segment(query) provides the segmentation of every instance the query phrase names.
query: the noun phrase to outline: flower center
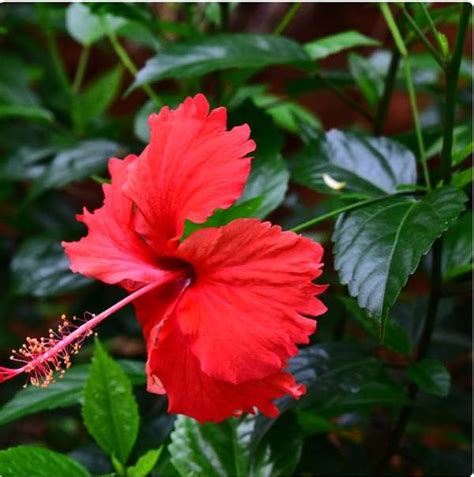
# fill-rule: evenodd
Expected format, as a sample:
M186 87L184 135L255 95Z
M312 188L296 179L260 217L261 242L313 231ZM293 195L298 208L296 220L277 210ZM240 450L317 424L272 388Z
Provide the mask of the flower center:
M141 296L154 290L158 287L170 282L182 280L190 276L189 270L181 267L172 271L165 271L159 279L140 288L106 310L96 315L92 314L91 318L79 324L81 320L74 317L73 320L68 320L64 314L61 318L62 322L55 331L50 329L47 338L33 338L27 337L26 342L19 350L13 350L9 360L24 364L20 368L14 369L0 367L0 382L10 379L22 373L26 373L30 384L41 387L47 387L50 383L54 382L55 374L62 378L65 372L71 365L71 355L77 354L86 338L94 334L94 328L100 324L105 319Z

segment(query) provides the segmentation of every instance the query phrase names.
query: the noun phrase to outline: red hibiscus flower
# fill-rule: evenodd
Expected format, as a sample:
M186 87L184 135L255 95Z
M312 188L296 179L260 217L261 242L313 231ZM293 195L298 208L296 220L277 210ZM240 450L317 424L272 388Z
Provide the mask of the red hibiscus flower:
M320 275L322 247L308 239L256 219L239 219L222 227L200 229L182 241L186 219L201 224L218 208L228 208L240 197L249 174L251 158L246 156L255 149L247 124L226 131L226 108L210 110L206 98L200 94L186 100L174 111L166 107L150 116L151 140L140 156L130 155L123 160L110 159L111 185L104 185L104 205L92 213L86 210L77 218L88 227L88 235L77 242L63 244L73 271L108 283L120 285L131 293L125 299L76 328L67 320L47 339L31 340L11 358L24 362L23 367L15 370L0 367L0 381L27 371L33 384L48 384L62 364L69 366L69 351L76 352L81 342L98 323L128 303L133 302L146 340L148 356L147 369L148 391L169 396L169 412L186 414L200 421L217 421L246 412L253 413L256 408L269 417L279 414L273 400L286 394L296 398L306 391L286 370L289 358L299 353L296 344L305 344L317 325L312 317L325 313L326 307L315 297L326 288L311 282Z

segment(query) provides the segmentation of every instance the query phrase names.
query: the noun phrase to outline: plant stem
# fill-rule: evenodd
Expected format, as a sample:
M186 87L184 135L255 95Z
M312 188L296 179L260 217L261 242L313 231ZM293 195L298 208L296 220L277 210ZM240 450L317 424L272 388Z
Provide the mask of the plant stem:
M373 118L372 114L363 107L356 101L348 95L342 90L327 79L318 72L317 76L338 98L360 114L369 121L372 122Z
M421 2L420 1L420 6L428 22L428 25L431 32L433 36L436 40L438 43L439 47L443 52L443 47L439 39L438 32L435 24L431 16L425 3Z
M465 38L472 7L469 3L463 3L459 26L451 59L446 68L446 87L444 123L444 128L443 146L441 155L442 159L442 174L444 182L447 184L451 181L451 171L453 136L456 102L457 85Z
M433 46L408 12L403 4L402 9L405 18L408 22L420 40L429 51L434 58L443 70L445 67L445 63L443 59L439 53L434 46Z
M374 125L373 130L375 135L379 135L382 133L386 118L390 101L393 91L401 57L399 50L397 48L393 50L389 67L385 80L383 95L378 105L374 120Z
M90 48L87 46L82 49L77 68L72 87L72 91L75 95L78 93L82 83L87 65L90 53Z
M322 215L309 220L290 229L290 231L296 232L314 225L336 216L342 213L346 212L368 205L385 200L391 197L393 197L389 195L368 199L354 203L348 205L334 210Z
M275 29L273 33L279 35L283 33L295 16L299 10L301 6L301 2L297 2L290 6L290 7L284 16Z
M107 34L115 52L125 67L130 73L134 78L138 71L138 70L130 57L127 52L120 43L115 34L111 29L107 27ZM158 97L153 91L149 84L143 84L142 88L149 98L153 100L158 107L162 107L162 104Z

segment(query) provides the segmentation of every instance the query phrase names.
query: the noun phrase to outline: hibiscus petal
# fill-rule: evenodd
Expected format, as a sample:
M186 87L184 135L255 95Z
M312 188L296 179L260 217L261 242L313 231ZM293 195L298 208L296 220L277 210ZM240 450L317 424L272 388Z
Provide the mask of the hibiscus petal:
M151 250L144 240L135 232L132 226L133 218L133 204L123 193L121 189L127 177L127 167L136 160L136 156L130 155L125 160L113 159L109 160L109 171L112 179L110 184L103 185L104 197L104 202L103 206L91 213L84 209L83 214L77 216L78 220L83 222L88 228L88 235L77 242L63 242L62 244L69 258L72 271L112 284L119 283L129 289L135 288L140 284L149 283L160 278L163 273L157 266L157 262Z
M201 370L199 361L190 349L189 338L181 332L177 322L178 313L174 313L164 324L161 330L150 335L152 341L149 345L149 358L147 366L148 378L148 390L160 394L167 392L169 403L168 412L183 414L194 418L200 422L218 422L233 416L238 416L243 412L254 413L256 408L269 417L276 417L279 412L273 400L288 394L297 399L305 392L305 386L296 384L292 376L285 372L278 372L259 380L250 380L237 385L211 377Z
M250 159L244 156L255 149L255 144L249 137L250 131L248 125L243 125L226 132L226 108L219 108L209 112L209 104L201 93L192 98L187 98L175 112L164 106L159 114L150 115L151 142L130 169L129 177L124 187L125 194L138 206L143 218L135 224L154 248L162 254L170 255L178 245L178 239L183 235L185 219L199 223L204 222L216 208L228 208L240 197L250 170Z
M203 372L208 376L236 384L253 379L261 379L278 372L287 365L288 358L298 353L297 344L309 343L309 336L315 331L316 321L303 315L317 316L325 312L326 308L316 296L324 290L325 286L311 284L312 280L320 275L322 247L313 241L291 232L282 232L281 228L255 219L239 219L223 227L202 229L194 233L179 246L177 256L193 265L195 277L193 284L186 290L178 306L176 323L187 340Z

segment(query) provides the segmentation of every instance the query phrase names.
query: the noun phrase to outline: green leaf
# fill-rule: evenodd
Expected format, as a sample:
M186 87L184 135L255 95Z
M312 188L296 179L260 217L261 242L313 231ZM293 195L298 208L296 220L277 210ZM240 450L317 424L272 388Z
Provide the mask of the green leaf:
M88 279L70 271L69 262L59 242L54 239L38 237L32 237L22 243L11 262L12 284L14 293L21 295L30 295L42 297L59 295L80 288L92 282Z
M472 212L468 211L462 214L458 221L449 229L445 235L442 259L442 274L445 281L453 278L472 269L472 258L473 254L472 245Z
M425 359L410 366L406 372L407 377L425 392L438 396L443 397L448 395L450 386L450 375L448 371L440 361L432 359Z
M378 138L334 130L327 133L320 133L315 140L309 142L296 157L292 176L295 181L312 189L323 192L331 192L323 178L324 173L337 181L345 183L344 192L354 192L377 196L387 193L391 194L397 192L397 186L404 184L416 184L416 161L412 152L400 144L385 137Z
M68 32L77 42L86 47L91 45L104 37L107 33L105 22L113 31L124 24L125 20L121 18L110 15L105 15L103 22L101 17L91 12L87 5L80 3L71 3L66 10L66 27Z
M73 114L74 120L80 129L93 120L103 115L117 96L123 76L123 68L119 66L107 72L95 81L81 94L74 98L73 105Z
M356 31L351 30L318 39L308 43L304 47L311 59L315 60L319 60L340 52L346 49L364 46L376 46L380 44L379 41L368 37Z
M9 401L0 408L0 425L4 425L19 418L39 412L77 405L83 402L83 391L85 383L90 371L90 365L75 365L65 374L64 378L44 389L30 386L21 390ZM144 362L125 360L117 360L118 364L120 365L131 381L133 385L143 385L146 381Z
M308 63L310 59L302 47L294 41L275 35L251 34L224 34L208 37L190 42L171 43L163 47L158 55L147 61L145 65L138 73L132 86L133 89L148 83L170 78L183 78L201 76L211 72L232 68L261 68L272 65L287 64L303 65Z
M376 106L382 94L384 86L384 78L373 66L371 62L362 56L351 53L348 59L350 72L368 104L373 108Z
M89 472L81 465L68 457L64 455L44 448L32 446L19 446L0 451L0 474L3 477L46 477L57 476L80 477L90 477Z
M388 314L409 276L414 273L421 259L430 249L434 240L442 234L456 219L463 209L466 198L463 192L449 186L435 190L419 200L399 196L390 198L343 215L337 221L334 236L335 267L339 274L341 283L347 285L351 296L357 297L359 305L379 322L382 336Z
M395 352L407 355L411 353L412 344L405 330L399 325L392 321L388 321L386 325L383 343L385 347ZM375 320L367 315L367 313L358 306L356 301L348 297L342 296L337 297L344 305L348 311L350 317L354 319L359 323L366 333L374 338L378 341L380 340L379 323Z
M223 226L239 218L255 216L262 203L262 197L256 197L235 205L227 209L218 209L203 223L199 224L186 220L185 225L185 230L182 239L186 238L197 230L209 227L218 227Z
M54 118L53 114L49 111L39 106L10 105L0 104L0 119L11 118L16 118L25 119L33 121L52 122Z
M473 149L472 134L472 122L467 122L456 126L453 130L452 162L452 166L455 166L459 164L471 154ZM440 130L440 132L436 140L432 142L426 153L427 157L431 158L442 153L443 138Z
M53 160L44 171L42 175L33 183L28 196L30 200L34 198L49 189L60 188L69 183L87 178L93 174L101 173L105 169L109 158L121 155L121 146L114 142L103 139L94 139L80 142L68 149L61 151Z
M97 339L89 377L87 379L84 390L84 401L82 412L85 425L98 444L107 454L115 456L122 464L126 463L137 438L139 426L139 416L137 404L134 397L131 383L122 369L105 351Z
M163 446L158 449L149 451L140 457L137 462L134 466L128 467L126 474L129 477L145 477L149 476L152 471L155 467L162 452Z

